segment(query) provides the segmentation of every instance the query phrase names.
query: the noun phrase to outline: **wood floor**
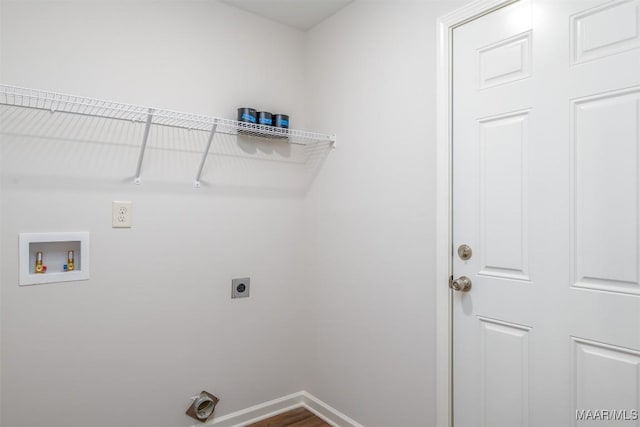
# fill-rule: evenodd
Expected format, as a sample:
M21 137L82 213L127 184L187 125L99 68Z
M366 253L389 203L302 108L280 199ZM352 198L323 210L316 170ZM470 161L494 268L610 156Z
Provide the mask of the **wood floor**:
M297 408L247 426L248 427L331 427L331 425L327 423L306 409L304 408Z

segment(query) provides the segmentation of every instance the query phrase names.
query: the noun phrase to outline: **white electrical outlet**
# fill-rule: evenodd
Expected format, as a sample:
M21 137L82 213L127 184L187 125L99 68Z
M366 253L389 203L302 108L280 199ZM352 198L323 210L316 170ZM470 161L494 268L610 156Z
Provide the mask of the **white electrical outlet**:
M132 201L112 201L112 228L132 228Z

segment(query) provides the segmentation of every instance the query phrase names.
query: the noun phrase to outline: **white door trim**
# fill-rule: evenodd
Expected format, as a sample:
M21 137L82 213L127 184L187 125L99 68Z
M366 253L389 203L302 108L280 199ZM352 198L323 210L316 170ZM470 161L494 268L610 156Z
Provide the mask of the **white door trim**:
M519 0L476 0L438 19L436 28L437 33L437 180L436 219L437 223L436 238L436 316L437 321L436 354L436 393L437 427L453 427L452 384L452 317L451 292L447 286L451 274L452 240L452 137L452 96L451 66L452 32L455 27Z

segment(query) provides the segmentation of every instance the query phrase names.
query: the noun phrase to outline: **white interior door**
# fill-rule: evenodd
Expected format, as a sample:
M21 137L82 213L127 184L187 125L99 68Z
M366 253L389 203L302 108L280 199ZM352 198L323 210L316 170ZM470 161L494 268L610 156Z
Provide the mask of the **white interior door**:
M454 29L453 37L453 276L467 276L472 284L469 292L453 292L454 424L458 427L640 426L640 290L640 0L521 0ZM471 258L463 261L456 251L463 243L472 248Z

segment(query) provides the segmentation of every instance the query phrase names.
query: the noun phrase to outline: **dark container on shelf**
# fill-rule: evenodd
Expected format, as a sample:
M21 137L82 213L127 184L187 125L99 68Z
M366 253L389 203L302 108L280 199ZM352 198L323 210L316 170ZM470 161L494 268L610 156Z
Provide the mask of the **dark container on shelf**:
M251 108L245 108L247 107L243 108L238 108L237 111L237 121L247 123L256 124L257 122L257 113L255 109Z
M284 114L275 114L273 117L274 126L276 127L288 129L289 127L289 116Z
M270 112L260 111L257 114L258 125L272 126L273 124L273 120L272 115Z

